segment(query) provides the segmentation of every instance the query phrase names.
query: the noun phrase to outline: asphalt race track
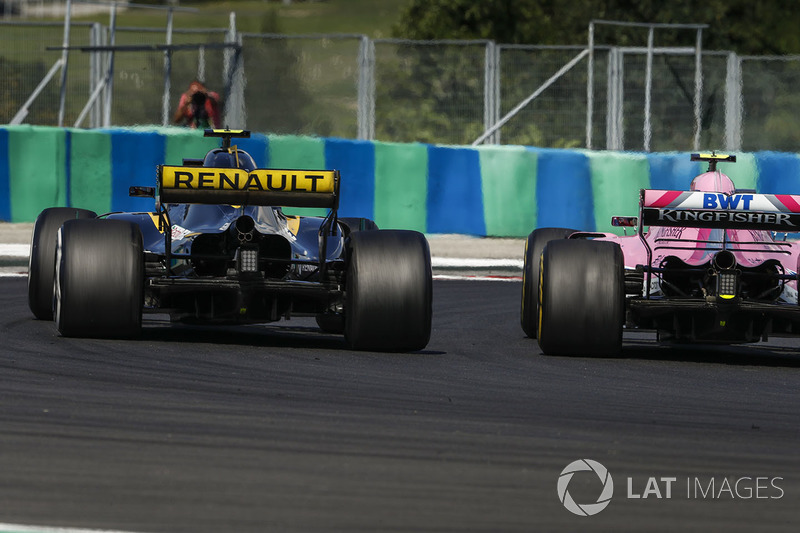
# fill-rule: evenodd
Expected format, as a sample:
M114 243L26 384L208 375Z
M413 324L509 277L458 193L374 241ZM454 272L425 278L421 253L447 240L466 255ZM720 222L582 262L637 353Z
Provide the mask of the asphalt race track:
M320 334L309 320L293 320L277 326L212 329L149 322L141 339L131 341L61 339L52 323L34 320L27 309L25 278L0 278L0 523L110 529L141 532L316 531L370 532L571 531L796 531L800 513L800 352L790 338L748 347L664 347L647 334L627 334L623 357L591 359L542 356L535 341L524 338L518 323L519 282L435 281L433 338L424 353L384 354L348 351L340 337ZM614 479L613 499L601 513L586 517L573 515L560 502L556 484L565 466L584 457L602 463ZM603 484L593 472L578 472L568 484L569 495L580 504L596 503Z

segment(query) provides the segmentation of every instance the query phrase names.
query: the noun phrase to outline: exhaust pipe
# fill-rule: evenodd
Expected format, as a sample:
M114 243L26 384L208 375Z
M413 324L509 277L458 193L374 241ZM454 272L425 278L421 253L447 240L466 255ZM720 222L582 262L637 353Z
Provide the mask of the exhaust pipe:
M730 270L736 267L737 264L736 259L733 253L727 250L722 250L714 255L712 262L716 270Z
M238 218L233 225L240 243L252 242L255 232L255 221L249 216L245 215Z

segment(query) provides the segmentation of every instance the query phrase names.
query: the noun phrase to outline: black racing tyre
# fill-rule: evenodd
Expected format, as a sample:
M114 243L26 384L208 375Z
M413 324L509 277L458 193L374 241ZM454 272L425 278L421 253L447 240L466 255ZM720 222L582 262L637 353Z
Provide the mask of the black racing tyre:
M538 326L538 292L540 257L545 246L549 241L565 239L578 230L563 228L542 228L534 230L528 237L525 248L521 310L521 326L526 335L531 338L536 338Z
M406 230L355 231L348 240L348 260L345 291L345 337L350 346L355 349L393 352L422 350L430 340L432 309L432 278L430 252L427 240L420 232Z
M33 228L29 260L28 277L28 299L29 307L35 317L41 320L53 320L53 294L55 267L56 236L59 229L65 221L73 219L85 219L96 218L96 213L83 209L60 207L44 209L37 218Z
M128 221L98 219L94 220L72 220L65 222L58 234L56 254L55 321L60 334L70 337L99 337L122 338L134 336L140 332L143 302L144 260L141 231L137 225Z
M624 263L622 251L618 244L606 241L582 240L559 240L548 243L541 257L541 269L539 299L540 313L538 343L544 353L550 355L617 355L621 350L625 308Z
M337 220L345 226L345 235L349 235L350 233L358 231L371 231L379 229L377 225L373 220L365 218L360 218L342 217Z

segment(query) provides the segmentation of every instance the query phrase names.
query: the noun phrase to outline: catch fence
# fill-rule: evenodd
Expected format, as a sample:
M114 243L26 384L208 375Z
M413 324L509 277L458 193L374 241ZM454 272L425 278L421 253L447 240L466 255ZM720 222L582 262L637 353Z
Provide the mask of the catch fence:
M196 30L131 28L82 23L70 23L68 49L64 54L64 23L0 20L0 123L100 127L169 124L180 94L195 77L223 95L225 125L268 133L307 135L369 140L464 145L479 143L664 152L700 149L797 151L800 132L793 117L800 116L800 56L763 57L739 56L731 52L702 50L697 46L674 48L599 44L563 46L505 45L490 41L412 41L339 34L299 36L237 32L234 15L228 27ZM66 67L65 90L61 92L61 69ZM57 65L63 53L67 65Z

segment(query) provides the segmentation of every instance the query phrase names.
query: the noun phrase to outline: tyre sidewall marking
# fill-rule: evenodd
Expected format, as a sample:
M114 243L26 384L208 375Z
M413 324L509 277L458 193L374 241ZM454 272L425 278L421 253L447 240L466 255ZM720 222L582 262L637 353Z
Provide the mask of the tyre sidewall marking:
M541 344L542 337L543 305L543 288L544 256L542 252L539 259L539 268L538 291L537 295L538 299L537 326L537 336Z

